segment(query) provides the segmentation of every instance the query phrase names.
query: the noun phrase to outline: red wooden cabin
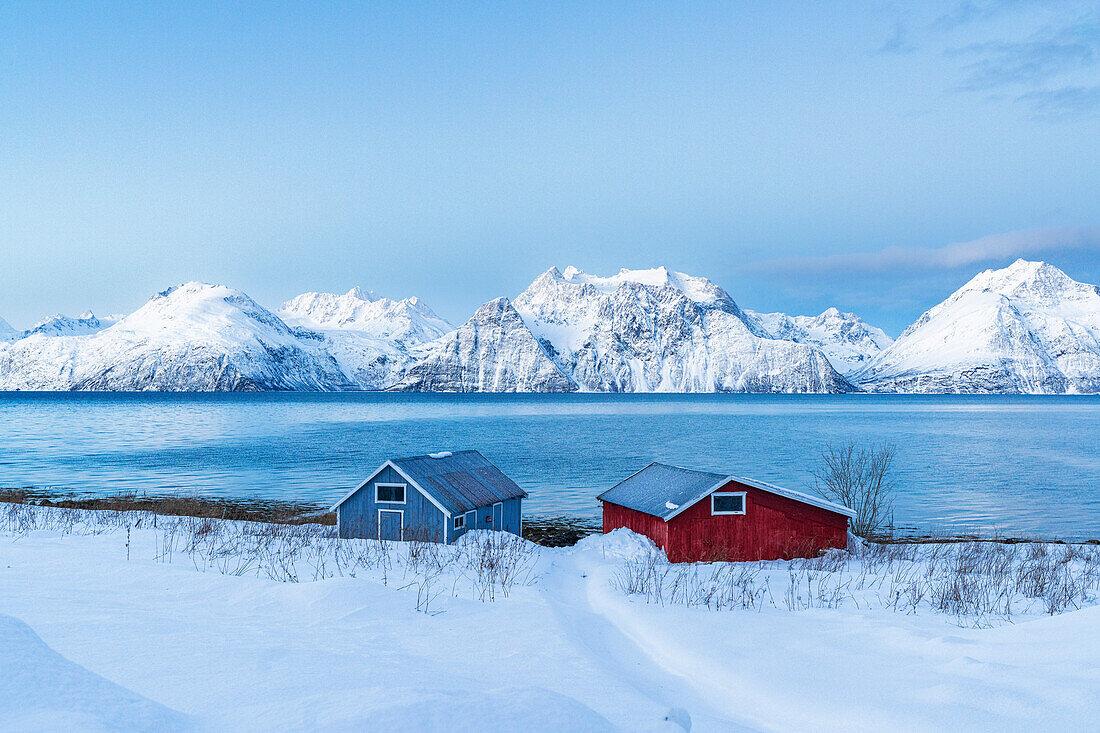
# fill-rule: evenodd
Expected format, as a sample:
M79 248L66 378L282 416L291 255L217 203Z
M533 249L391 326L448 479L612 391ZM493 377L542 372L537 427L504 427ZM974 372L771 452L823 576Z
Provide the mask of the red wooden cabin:
M823 548L846 548L849 518L855 515L851 509L819 498L755 480L653 463L599 496L603 506L603 528L604 534L622 526L648 536L666 553L671 562L772 560L814 556Z

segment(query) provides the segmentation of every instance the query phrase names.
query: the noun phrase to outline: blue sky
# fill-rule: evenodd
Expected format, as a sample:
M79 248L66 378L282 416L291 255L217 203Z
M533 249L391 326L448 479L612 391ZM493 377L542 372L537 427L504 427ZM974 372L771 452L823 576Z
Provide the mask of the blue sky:
M0 316L23 327L51 312L129 311L172 283L195 279L233 285L271 306L304 290L344 291L356 284L395 297L417 294L450 320L460 321L485 299L518 293L545 268L572 264L595 273L661 265L712 278L746 308L816 314L830 305L858 312L893 334L976 272L1024 256L1051 261L1078 279L1100 283L1100 12L1093 3L1019 2L945 3L625 3L493 4L1 3L0 19Z

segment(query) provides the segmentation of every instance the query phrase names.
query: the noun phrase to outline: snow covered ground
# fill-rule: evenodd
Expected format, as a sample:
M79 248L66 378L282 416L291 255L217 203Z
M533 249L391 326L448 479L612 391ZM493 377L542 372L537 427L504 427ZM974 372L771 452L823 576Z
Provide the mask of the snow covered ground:
M951 545L859 549L809 561L668 566L645 539L625 531L584 539L576 548L544 549L503 534L473 533L459 547L335 540L329 529L167 518L152 516L0 505L0 728L7 730L426 730L847 730L1092 730L1100 703L1100 550L1085 545Z

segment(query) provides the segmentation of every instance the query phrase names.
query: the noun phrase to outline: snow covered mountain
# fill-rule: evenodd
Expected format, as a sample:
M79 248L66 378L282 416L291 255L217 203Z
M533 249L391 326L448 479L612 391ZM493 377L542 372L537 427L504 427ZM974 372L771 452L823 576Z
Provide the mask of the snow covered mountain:
M855 314L842 312L835 308L829 308L818 316L791 316L781 313L762 313L746 310L745 314L756 323L758 331L771 338L806 344L819 348L828 358L831 364L844 376L849 377L861 369L892 343L892 339L881 329L867 323Z
M101 319L95 316L90 310L75 318L59 314L54 315L41 321L25 332L22 336L40 335L50 337L85 335L96 333L116 323L123 316L111 316Z
M413 353L418 346L439 338L454 328L416 297L395 301L356 287L344 295L308 292L284 303L277 313L288 323L308 329L322 337L324 350L334 357L346 375L361 389L384 389L401 379L414 358Z
M708 280L665 270L624 270L611 277L596 277L571 267L562 272L553 267L534 281L512 304L503 299L485 305L459 331L430 346L428 355L414 366L398 387L404 389L555 391L570 389L618 392L838 392L852 389L817 348L791 342L763 338L754 333L745 315L725 291Z
M556 366L534 335L528 330L519 314L507 298L499 298L481 306L468 321L456 330L428 346L423 358L412 366L394 388L402 391L489 392L567 392L577 390L577 385Z
M453 326L437 315L418 298L413 297L395 301L355 287L345 295L311 292L302 294L282 305L278 312L284 320L314 329L331 330L354 330L378 338L411 343L422 343L433 340L452 330Z
M593 276L571 267L562 272L553 267L534 281L514 302L529 329L539 338L557 365L584 390L624 392L848 392L852 387L837 373L821 351L811 346L766 338L724 290L707 279L661 269L623 270L610 277Z
M1100 288L1074 281L1052 264L1019 260L1006 268L982 272L941 303L924 313L891 345L853 378L863 387L874 391L992 393L1100 393Z
M303 329L291 329L282 320L241 292L229 288L193 282L177 286L156 295L139 310L95 334L82 336L49 336L37 332L0 348L0 389L209 391L346 389L353 386L333 358L321 346L321 337Z

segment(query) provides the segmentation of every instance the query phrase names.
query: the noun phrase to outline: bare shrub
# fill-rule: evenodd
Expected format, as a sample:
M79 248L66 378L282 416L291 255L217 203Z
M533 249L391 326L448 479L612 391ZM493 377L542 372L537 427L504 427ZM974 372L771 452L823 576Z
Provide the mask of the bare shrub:
M1011 544L977 541L927 544L866 543L853 552L829 551L817 557L787 561L670 564L659 552L628 561L612 578L612 585L625 594L637 596L649 603L707 607L716 610L775 608L791 612L853 605L857 608L882 608L909 615L929 610L954 617L958 624L983 627L1010 620L1022 613L1060 613L1096 602L1100 583L1100 549L1089 545Z
M896 486L891 475L896 451L892 445L885 443L873 446L859 446L853 440L844 444L826 448L821 455L821 464L815 472L815 487L822 495L854 510L856 515L851 521L851 532L862 537L868 537L878 532L892 516L894 496Z
M477 597L484 601L494 601L498 592L507 597L512 587L518 583L524 583L530 580L537 554L536 546L509 532L491 531L480 531L466 534L461 538L460 557L464 570L473 580Z

